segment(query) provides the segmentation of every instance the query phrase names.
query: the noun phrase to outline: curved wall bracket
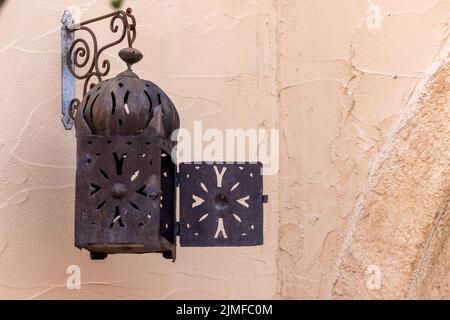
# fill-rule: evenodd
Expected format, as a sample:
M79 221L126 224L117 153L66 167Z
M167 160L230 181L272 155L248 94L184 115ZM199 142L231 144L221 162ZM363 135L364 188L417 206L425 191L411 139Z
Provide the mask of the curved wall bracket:
M69 9L65 11L61 20L62 25L61 30L62 84L62 110L64 127L69 130L73 127L73 112L79 104L81 99L76 98L75 85L76 79L83 80L83 97L96 84L102 81L104 77L108 75L110 71L111 64L109 60L101 58L102 53L107 49L121 43L126 38L129 48L131 48L136 38L136 20L129 7L126 11L120 10L99 17L84 21L79 24L75 22ZM106 19L110 19L110 31L119 35L118 39L101 47L98 46L98 42L94 32L87 25ZM77 31L83 31L91 37L92 46L83 38L75 39L74 34ZM125 58L129 69L131 69L132 59L126 59L130 54L125 51L127 54ZM136 57L137 50L133 50L131 58Z

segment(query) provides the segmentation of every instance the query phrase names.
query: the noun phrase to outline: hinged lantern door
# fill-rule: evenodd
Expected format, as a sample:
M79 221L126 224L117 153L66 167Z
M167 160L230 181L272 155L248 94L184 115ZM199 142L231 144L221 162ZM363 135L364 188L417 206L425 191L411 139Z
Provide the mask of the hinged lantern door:
M261 171L262 167L261 163L231 163L213 164L180 163L179 168L180 202L180 245L186 247L193 246L197 247L222 246L254 246L263 244L263 203L268 199L263 194L263 188Z

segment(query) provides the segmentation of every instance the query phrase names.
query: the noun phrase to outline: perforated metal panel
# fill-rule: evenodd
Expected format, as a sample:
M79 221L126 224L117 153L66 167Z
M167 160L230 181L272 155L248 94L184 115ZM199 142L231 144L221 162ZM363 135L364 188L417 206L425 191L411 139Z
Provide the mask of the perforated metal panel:
M261 172L262 163L241 163L209 164L181 163L179 167L180 199L180 244L185 247L192 246L202 247L211 246L246 246L261 245L263 241L263 188Z
M76 196L76 243L79 248L91 244L142 244L149 248L158 245L160 218L161 194L161 151L159 143L152 138L143 135L139 136L116 136L112 137L94 136L78 138ZM173 223L169 223L170 230L165 230L166 234L174 233ZM169 216L163 219L170 220Z

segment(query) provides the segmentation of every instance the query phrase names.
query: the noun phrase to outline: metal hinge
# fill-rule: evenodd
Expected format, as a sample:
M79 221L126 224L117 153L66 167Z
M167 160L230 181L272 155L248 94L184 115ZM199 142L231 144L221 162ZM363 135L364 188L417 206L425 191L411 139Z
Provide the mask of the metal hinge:
M180 173L178 172L176 172L175 177L175 181L176 187L179 187L180 185Z
M262 194L261 197L261 202L264 203L268 203L268 195L266 195Z
M175 234L176 236L180 236L181 233L180 222L176 222L175 225Z

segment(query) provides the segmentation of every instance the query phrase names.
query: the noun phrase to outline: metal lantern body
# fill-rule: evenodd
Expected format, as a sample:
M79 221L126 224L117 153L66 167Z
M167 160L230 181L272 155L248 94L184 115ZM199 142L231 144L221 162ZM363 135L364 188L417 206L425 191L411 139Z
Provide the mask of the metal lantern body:
M178 169L171 156L176 143L170 140L172 134L180 125L179 116L174 105L167 95L154 83L142 80L131 70L131 66L143 58L142 54L131 46L136 38L136 20L129 9L82 22L76 27L72 26L70 13L66 11L62 20L62 102L63 124L69 130L75 122L77 142L77 163L75 209L75 247L90 250L92 259L103 259L110 253L140 253L157 252L169 259L175 259L176 237L180 236L180 245L188 247L254 246L263 244L263 203L267 201L267 196L263 195L261 163L180 163ZM121 42L126 36L129 46L119 52L119 57L127 63L127 70L110 79L102 81L110 69L110 61L100 59L101 53L106 49ZM118 33L119 28L115 23L120 22L124 25L119 39L100 48L94 34L87 24L110 18L111 32ZM78 30L83 31L91 37L94 43L92 53L84 39L74 40L73 33ZM81 102L75 97L74 78L84 80L83 98ZM176 221L176 190L179 186L179 222ZM86 67L86 72L78 74L75 69ZM99 84L89 85L92 78L97 79Z
M179 117L174 105L166 94L152 82L139 79L136 74L128 70L111 79L103 81L91 88L80 103L75 118L77 141L76 210L76 247L90 250L94 257L112 253L134 253L161 252L168 258L175 258L175 216L176 168L170 157L174 143L170 141L170 136L175 129L179 128Z

